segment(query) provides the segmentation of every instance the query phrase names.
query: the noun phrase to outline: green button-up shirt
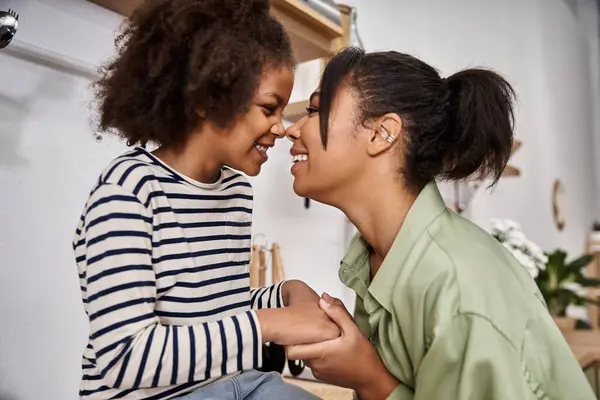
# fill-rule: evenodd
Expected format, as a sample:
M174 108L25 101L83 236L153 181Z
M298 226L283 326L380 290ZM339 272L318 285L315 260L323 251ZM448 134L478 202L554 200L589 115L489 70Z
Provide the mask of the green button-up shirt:
M370 338L388 370L402 383L390 396L389 400L525 400L536 399L559 400L591 400L596 399L577 361L547 310L543 299L535 283L525 269L494 238L474 224L447 209L435 184L431 183L424 188L409 212L391 248L374 278L370 282L369 247L361 236L355 237L341 265L340 279L357 293L355 320L362 332Z

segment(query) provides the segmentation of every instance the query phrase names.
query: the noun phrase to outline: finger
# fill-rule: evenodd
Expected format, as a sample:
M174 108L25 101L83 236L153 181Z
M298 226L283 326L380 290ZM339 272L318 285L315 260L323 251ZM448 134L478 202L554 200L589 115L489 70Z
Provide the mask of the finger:
M286 352L288 359L293 360L310 360L319 359L323 357L329 344L326 342L320 342L318 343L309 344L301 345L289 346L286 348Z
M343 333L351 331L352 329L356 329L356 326L351 316L343 305L341 306L334 302L328 302L322 298L319 302L321 309L327 314L329 318L333 321L339 326Z
M334 298L332 297L328 294L324 292L321 297L323 299L327 302L331 304L333 304L343 309L351 316L346 307L344 303L338 298Z
M304 361L306 367L310 369L313 376L318 380L322 380L322 375L321 371L323 367L322 362L319 360L313 360L309 361Z

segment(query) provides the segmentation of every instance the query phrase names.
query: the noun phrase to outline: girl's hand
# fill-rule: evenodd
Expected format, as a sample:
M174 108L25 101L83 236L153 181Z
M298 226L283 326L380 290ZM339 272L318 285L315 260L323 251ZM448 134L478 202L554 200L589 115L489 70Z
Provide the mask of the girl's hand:
M293 306L305 303L311 303L317 306L320 299L320 296L315 291L302 281L296 280L289 280L284 283L282 287L282 295L285 306Z
M339 337L341 333L339 328L327 315L319 306L317 301L311 302L300 302L295 305L290 305L289 307L274 309L263 309L256 311L259 321L261 331L264 343L271 342L285 346L320 342L330 340Z
M396 388L400 384L386 369L370 342L364 337L341 301L324 294L319 303L323 311L341 328L341 337L320 343L287 347L288 358L292 360L304 360L311 369L316 378L332 384L354 389L362 400L375 400L386 399Z

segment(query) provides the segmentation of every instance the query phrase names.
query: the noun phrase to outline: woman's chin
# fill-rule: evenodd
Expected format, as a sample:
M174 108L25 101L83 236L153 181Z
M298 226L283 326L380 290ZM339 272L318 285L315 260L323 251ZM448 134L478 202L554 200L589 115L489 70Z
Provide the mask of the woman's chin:
M294 179L293 185L293 189L296 194L301 197L309 197L309 192L301 183L298 179Z

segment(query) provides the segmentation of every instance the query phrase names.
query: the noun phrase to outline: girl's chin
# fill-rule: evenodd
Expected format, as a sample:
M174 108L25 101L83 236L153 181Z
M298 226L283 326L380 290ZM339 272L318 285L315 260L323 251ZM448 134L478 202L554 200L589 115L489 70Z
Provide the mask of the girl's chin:
M246 165L240 170L247 176L253 177L257 176L261 172L262 166L263 163L257 164L250 164L250 163Z

